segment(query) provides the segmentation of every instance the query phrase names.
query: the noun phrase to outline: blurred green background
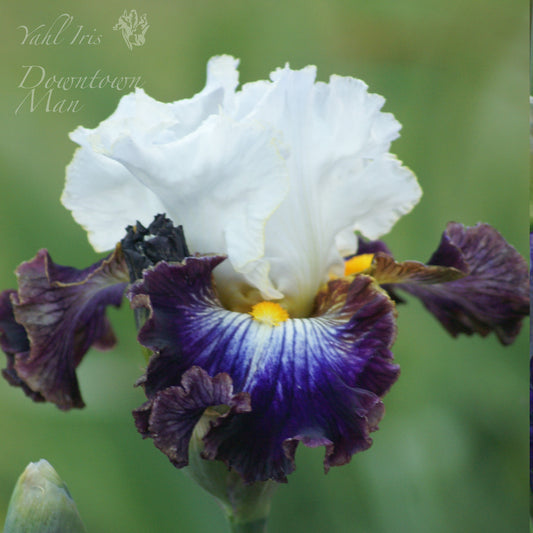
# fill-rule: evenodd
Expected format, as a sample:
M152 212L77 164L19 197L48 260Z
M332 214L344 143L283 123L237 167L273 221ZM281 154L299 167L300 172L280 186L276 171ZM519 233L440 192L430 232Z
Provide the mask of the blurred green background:
M516 0L404 0L398 1L244 0L152 1L40 2L3 0L0 7L1 65L0 289L15 286L14 267L46 246L57 263L84 267L97 259L82 230L59 203L66 168L76 147L66 135L78 125L94 127L114 110L122 93L112 89L54 91L54 99L80 100L80 112L55 113L27 106L14 113L28 91L19 87L27 64L44 66L48 76L108 74L141 76L147 94L164 101L188 97L204 86L206 60L213 55L227 52L241 59L241 82L267 78L270 71L288 61L295 68L315 63L322 81L333 73L358 77L387 99L385 109L394 113L404 127L392 150L417 174L425 195L414 211L399 222L386 240L399 259L428 259L447 221L490 222L527 257L528 249L528 15L526 3ZM528 462L527 327L513 346L505 349L492 337L451 339L417 301L400 309L398 337L394 351L403 373L385 401L387 412L370 450L355 456L350 464L322 475L323 450L298 449L296 473L276 493L270 523L270 532L399 533L525 532L528 522ZM130 411L144 400L141 392L131 386L142 372L143 359L137 346L131 313L126 307L110 314L121 342L112 353L90 352L78 372L87 409L65 413L50 405L34 404L5 382L0 381L0 520L2 524L12 487L27 463L45 457L69 485L89 532L223 533L226 527L217 505L134 429ZM101 35L100 44L22 45L22 26L47 28L63 12L75 17L66 34ZM129 50L113 26L124 9L146 13L150 25L144 46Z

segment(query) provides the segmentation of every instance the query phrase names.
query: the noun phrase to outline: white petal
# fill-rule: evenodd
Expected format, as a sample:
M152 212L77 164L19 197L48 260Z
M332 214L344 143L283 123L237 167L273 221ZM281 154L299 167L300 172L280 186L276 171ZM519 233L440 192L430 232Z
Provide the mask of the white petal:
M308 313L317 289L325 280L329 271L343 260L336 247L336 239L346 242L347 232L357 229L372 238L387 232L398 218L412 208L420 197L420 190L414 176L388 154L391 141L397 137L400 126L391 115L380 111L385 99L369 93L364 82L351 78L332 77L329 84L315 83L316 69L312 66L296 72L286 67L271 74L273 83L255 92L256 106L248 112L247 118L269 124L283 135L283 140L291 149L288 161L290 188L287 198L267 223L265 257L271 264L270 276L276 288L286 296L291 314L301 316Z
M229 99L238 83L237 60L229 56L217 56L208 62L206 87L192 98L171 103L162 103L148 96L141 88L122 98L115 112L95 129L77 128L71 135L71 139L82 146L67 169L66 183L62 198L63 204L72 211L75 220L87 230L90 242L97 251L111 249L124 235L124 228L138 220L144 224L149 223L155 214L163 212L163 206L157 197L141 183L122 165L102 155L109 152L118 139L133 135L148 140L153 143L163 143L177 140L195 130L209 116L218 112L225 99Z
M409 212L421 196L421 190L412 172L404 166L392 154L386 154L380 158L373 161L358 177L357 190L353 192L356 199L353 206L354 220L350 229L357 230L370 239L376 239L389 231L399 218Z
M157 212L166 212L176 223L183 224L191 249L203 253L226 253L230 259L216 271L222 296L247 302L259 298L281 298L293 317L308 315L316 292L332 270L342 269L341 249L355 250L354 229L373 239L389 231L396 220L414 206L422 194L413 174L389 154L390 144L399 135L400 125L391 114L380 112L385 99L369 93L363 81L333 75L328 83L316 82L316 67L293 71L287 66L271 74L271 80L249 83L236 93L238 61L229 56L217 56L208 62L206 87L191 99L168 104L158 103L140 90L123 98L115 114L92 131L80 128L71 137L83 147L67 170L64 203L88 230L92 242L99 247L109 247L122 232L125 221L148 223Z
M71 210L75 219L88 233L89 241L96 251L103 251L111 249L124 237L126 227L139 221L145 226L152 221L154 214L163 212L163 205L152 192L135 179L127 169L120 164L87 148L79 148L67 169L67 180L61 200L66 207Z
M235 96L235 107L233 110L232 115L236 120L241 120L253 113L260 101L267 96L272 87L272 82L262 80L260 81L244 84L241 90Z
M243 275L248 282L259 289L265 298L278 298L282 296L272 285L268 277L268 264L264 258L264 229L266 222L286 196L288 188L287 175L283 150L276 142L271 131L251 122L237 123L225 116L213 116L192 134L182 139L165 144L150 144L145 137L128 136L117 141L108 155L123 165L159 198L168 216L176 223L184 226L189 247L195 253L227 253L234 270Z
M210 58L207 67L207 79L205 91L215 89L219 87L223 88L225 93L229 95L233 94L239 82L239 74L237 68L239 64L239 60L228 55L222 55Z

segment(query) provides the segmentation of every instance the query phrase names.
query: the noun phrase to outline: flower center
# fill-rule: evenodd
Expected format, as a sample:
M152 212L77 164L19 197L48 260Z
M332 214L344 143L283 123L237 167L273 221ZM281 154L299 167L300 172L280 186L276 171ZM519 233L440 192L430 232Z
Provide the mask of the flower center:
M361 254L353 257L346 261L345 262L345 271L344 275L347 276L360 273L366 270L371 266L374 254Z
M289 318L287 311L278 304L270 301L263 301L254 305L250 313L252 315L253 319L272 326L277 326Z

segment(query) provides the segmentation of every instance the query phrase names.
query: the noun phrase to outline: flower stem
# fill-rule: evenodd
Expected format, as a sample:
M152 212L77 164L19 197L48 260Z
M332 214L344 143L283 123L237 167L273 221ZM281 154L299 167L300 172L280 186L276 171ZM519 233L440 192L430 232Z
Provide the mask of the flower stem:
M266 525L267 521L266 518L251 522L241 522L237 521L232 517L228 515L228 520L230 525L230 529L231 533L266 533Z

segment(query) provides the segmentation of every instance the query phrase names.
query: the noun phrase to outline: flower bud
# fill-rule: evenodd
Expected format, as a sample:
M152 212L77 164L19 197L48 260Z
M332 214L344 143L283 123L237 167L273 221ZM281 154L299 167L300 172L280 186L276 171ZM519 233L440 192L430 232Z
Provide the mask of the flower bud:
M86 532L74 502L66 486L54 469L46 460L42 459L35 463L30 463L19 478L12 495L8 510L4 529L4 533L55 533L59 532L80 533Z

